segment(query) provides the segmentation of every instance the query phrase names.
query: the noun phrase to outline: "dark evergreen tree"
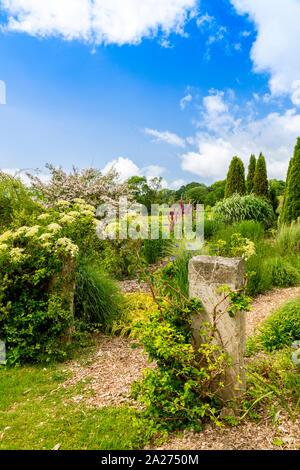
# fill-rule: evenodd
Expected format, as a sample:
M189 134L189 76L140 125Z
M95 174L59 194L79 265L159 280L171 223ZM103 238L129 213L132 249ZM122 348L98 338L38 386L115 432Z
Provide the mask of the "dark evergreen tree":
M262 197L268 198L268 188L269 184L268 182L266 164L264 156L263 156L261 152L257 161L255 170L254 179L253 191L257 196Z
M229 198L231 196L236 193L241 195L245 195L246 191L245 174L245 169L242 160L236 156L232 159L227 176L226 183L225 194L225 198Z
M254 184L254 180L256 165L256 158L253 154L252 156L251 154L250 161L248 168L248 173L246 183L246 189L248 194L252 193Z
M274 186L271 186L269 192L269 199L275 213L278 207L278 198L276 192L276 190Z
M300 138L298 138L296 146L294 151L294 155L290 161L287 177L284 199L283 205L281 213L280 218L281 223L290 223L296 220L300 217Z

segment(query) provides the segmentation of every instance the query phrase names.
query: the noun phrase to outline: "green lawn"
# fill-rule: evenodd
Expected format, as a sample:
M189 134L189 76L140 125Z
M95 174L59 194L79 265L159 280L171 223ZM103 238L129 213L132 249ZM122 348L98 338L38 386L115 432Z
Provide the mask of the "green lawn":
M61 449L82 449L123 450L138 449L144 447L151 437L150 425L138 416L134 409L125 407L119 408L108 407L88 409L82 404L77 404L72 401L72 396L85 393L83 384L79 384L74 387L60 387L67 377L62 364L58 366L38 367L26 367L10 369L0 368L0 449L51 449L59 443Z

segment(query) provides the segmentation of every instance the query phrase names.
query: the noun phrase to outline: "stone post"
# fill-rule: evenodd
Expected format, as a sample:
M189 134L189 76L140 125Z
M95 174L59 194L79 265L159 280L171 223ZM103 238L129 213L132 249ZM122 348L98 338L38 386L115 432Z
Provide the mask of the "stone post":
M199 334L203 321L208 322L212 324L213 318L213 308L225 295L215 290L225 285L234 291L244 287L245 279L245 269L244 260L240 258L227 258L207 256L196 256L189 261L189 294L191 298L196 298L201 300L204 308L203 316L195 316L192 320L194 344L197 348L201 342L201 338ZM246 322L245 312L238 312L233 319L226 313L220 317L217 326L220 333L225 351L229 354L232 360L232 366L227 370L225 380L225 386L220 395L225 400L229 400L239 395L245 391L246 387L244 364L244 357L246 338L245 332ZM229 298L218 307L217 312L220 313L229 306Z

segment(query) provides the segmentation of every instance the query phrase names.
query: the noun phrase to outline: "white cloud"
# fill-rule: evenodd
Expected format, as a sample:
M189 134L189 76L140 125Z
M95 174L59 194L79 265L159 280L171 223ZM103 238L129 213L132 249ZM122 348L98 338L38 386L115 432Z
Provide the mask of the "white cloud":
M206 110L210 115L218 115L227 111L228 109L227 105L225 104L223 99L224 95L224 92L223 92L218 91L208 96L203 99L203 103Z
M161 176L166 170L165 168L157 165L149 165L145 167L141 168L137 165L129 158L120 157L107 163L103 169L101 170L103 174L107 174L113 167L118 173L121 181L124 181L133 176L145 176L148 180L154 177ZM164 185L168 187L168 183L164 181Z
M238 155L244 162L247 168L250 156L253 152L257 155L262 151L266 158L269 178L285 179L289 160L293 154L293 148L299 135L300 123L300 116L295 109L288 110L283 113L271 113L263 118L257 118L254 114L241 119L240 114L241 110L229 101L225 102L225 94L215 90L214 95L210 95L203 100L203 109L200 120L197 124L199 129L193 140L196 150L182 154L182 169L205 179L224 179L233 156Z
M137 44L145 37L153 37L161 32L165 38L172 32L179 34L184 34L184 27L187 20L195 16L195 9L199 0L80 0L0 0L0 5L8 13L8 20L5 27L11 31L24 32L34 36L44 37L51 36L60 36L67 40L77 39L99 44Z
M149 135L153 136L155 142L164 142L173 146L184 147L185 147L185 140L181 138L175 134L168 131L164 131L162 132L157 130L146 128L143 130Z
M140 173L141 173L148 178L152 178L158 176L159 176L166 171L165 168L157 165L150 165L141 169Z
M37 174L37 175L43 183L48 183L52 177L48 174L37 173L36 171L34 171L29 169L25 170L17 168L1 168L0 171L14 177L18 177L25 186L30 186L31 182L30 178L26 175L26 171L33 174Z
M292 83L292 92L291 99L294 105L295 104L296 106L300 106L300 80L297 80Z
M185 108L187 103L192 101L192 99L193 99L191 94L189 93L180 100L180 107L183 111Z
M138 166L131 160L127 158L120 157L116 160L114 160L106 164L106 165L102 170L103 175L107 174L113 167L118 173L121 181L124 181L133 176L141 176L140 170Z
M109 170L113 168L119 173L120 181L124 182L129 178L133 176L145 176L148 182L155 177L160 177L166 170L165 168L157 165L151 165L141 168L140 168L131 160L127 158L119 157L119 158L110 162L103 168L102 173L107 174ZM178 179L170 183L169 183L163 178L161 182L162 189L163 188L171 189L175 190L185 184L185 180L181 179Z
M178 189L182 186L186 184L186 181L183 179L179 179L174 181L169 185L169 189L177 190Z
M252 48L251 57L254 64L254 68L256 72L268 72L270 75L270 87L272 95L290 94L294 104L300 106L300 62L299 57L300 27L299 16L300 18L300 0L230 0L239 14L248 14L253 22L254 21L258 34L255 42Z
M206 14L201 16L202 17L198 17L196 23L198 27L202 27L203 25L212 24L214 21L215 23L215 18L207 13Z

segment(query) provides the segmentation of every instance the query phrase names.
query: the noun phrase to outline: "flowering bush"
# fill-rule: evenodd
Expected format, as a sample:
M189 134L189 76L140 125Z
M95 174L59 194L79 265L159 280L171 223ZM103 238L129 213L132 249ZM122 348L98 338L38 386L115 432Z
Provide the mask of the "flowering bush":
M116 171L112 170L105 176L99 171L93 168L88 168L80 171L74 167L72 172L69 175L60 168L56 168L50 164L45 165L50 172L51 176L50 182L45 183L37 176L27 173L27 176L30 178L32 187L42 198L46 202L47 206L51 206L61 200L71 203L75 198L82 198L87 202L95 206L99 205L104 202L112 203L124 195L130 196L130 188L126 183L120 184Z
M218 240L216 244L214 243L210 244L210 252L216 256L239 257L243 257L246 261L251 257L256 254L255 243L244 237L243 237L238 233L232 235L229 242L222 240Z
M94 208L88 205L82 200L75 200L73 204L63 201L59 202L52 210L38 215L33 225L4 231L0 236L0 338L6 343L8 364L26 360L47 359L63 355L61 341L73 325L73 315L71 299L72 289L65 286L74 286L75 276L76 259L80 250L85 250L89 244L91 237L96 237L94 228L96 221L94 217Z

